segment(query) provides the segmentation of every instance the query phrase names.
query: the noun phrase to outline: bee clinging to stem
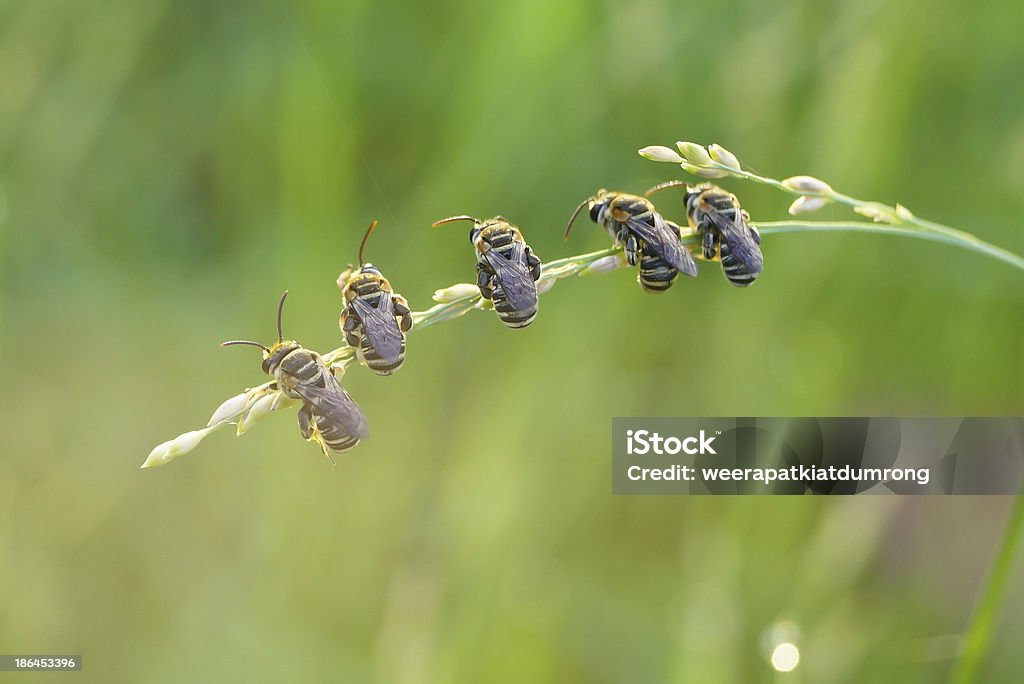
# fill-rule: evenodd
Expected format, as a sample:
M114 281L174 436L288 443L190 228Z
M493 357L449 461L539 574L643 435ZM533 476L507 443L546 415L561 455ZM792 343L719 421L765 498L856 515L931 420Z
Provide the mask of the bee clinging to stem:
M756 228L749 223L749 214L741 208L736 196L713 184L703 184L693 187L679 180L660 184L647 191L646 196L671 187L685 186L684 204L689 224L701 238L704 258L710 260L720 260L725 275L732 284L741 287L749 286L762 271L763 259L760 247L760 236Z
M405 298L394 292L392 286L379 269L372 264L364 261L363 252L368 239L378 223L375 219L365 233L358 254L360 267L348 276L342 286L342 290L345 306L340 316L339 325L347 343L356 350L358 358L374 372L380 375L394 374L404 363L406 344L405 333L411 329L413 324L412 313Z
M455 221L472 221L469 237L476 250L477 285L483 298L493 301L494 308L503 324L513 329L526 327L535 319L539 307L536 281L541 277L541 261L526 242L519 228L504 217L498 216L482 221L467 215L459 215L437 221L431 225L435 227Z
M698 272L696 262L681 241L681 232L679 226L663 218L656 210L652 202L645 197L619 192L610 192L602 188L593 196L581 202L572 215L566 227L563 239L567 240L571 228L580 211L586 206L591 219L603 227L616 243L624 248L627 261L631 266L640 265L638 281L645 291L655 293L665 292L671 286L680 272L694 278Z
M242 345L256 346L263 350L262 370L274 378L277 388L287 396L301 401L302 405L298 412L298 421L302 435L308 441L315 441L334 467L336 463L330 452L344 452L354 447L360 440L368 438L369 432L367 419L357 404L352 400L319 354L304 348L295 341L283 339L282 316L284 302L288 294L287 289L281 297L277 312L278 341L271 347L249 340L234 340L223 342L221 346Z

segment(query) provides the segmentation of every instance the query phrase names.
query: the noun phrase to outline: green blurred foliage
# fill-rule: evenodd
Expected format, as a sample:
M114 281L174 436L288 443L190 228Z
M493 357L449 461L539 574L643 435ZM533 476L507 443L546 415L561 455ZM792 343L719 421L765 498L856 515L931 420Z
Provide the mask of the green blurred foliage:
M367 253L417 309L427 308L433 289L472 278L473 254L462 229L429 230L430 221L455 213L511 216L544 259L601 248L607 238L585 219L565 246L560 231L576 203L600 186L637 192L673 176L673 168L639 159L636 148L683 139L724 144L751 168L778 177L808 172L855 196L895 203L1023 253L1024 59L1015 3L895 2L642 2L218 3L142 0L84 3L35 0L0 3L0 280L6 389L0 414L0 652L82 652L88 681L773 681L934 681L944 675L999 535L1008 501L963 498L886 500L612 498L608 470L611 415L1021 415L1024 384L1024 279L1003 264L941 245L864 235L778 236L765 241L765 274L750 290L734 289L712 265L660 298L643 294L629 272L561 283L544 298L537 323L514 333L485 313L412 334L406 367L390 379L351 367L344 382L370 417L375 435L331 470L288 415L275 415L238 441L222 431L166 469L137 471L152 445L204 423L220 400L261 381L256 351L216 348L223 338L273 339L273 305L290 288L285 332L322 352L339 345L337 274L354 256L364 226L382 220ZM1003 682L1024 669L1012 636L1023 628L1024 595L1018 571L984 677ZM763 639L779 619L799 626L802 661L793 676L771 672ZM769 189L729 182L756 220L783 219L789 199ZM658 199L668 216L681 218L676 197Z

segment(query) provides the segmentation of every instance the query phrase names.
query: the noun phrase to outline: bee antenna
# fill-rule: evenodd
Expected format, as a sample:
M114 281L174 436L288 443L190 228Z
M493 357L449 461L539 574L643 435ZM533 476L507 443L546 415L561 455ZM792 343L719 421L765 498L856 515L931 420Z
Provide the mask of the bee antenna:
M235 345L246 345L259 347L267 353L271 352L269 348L257 342L246 340L231 340L221 343L220 347L225 347Z
M674 187L683 186L687 185L685 181L681 180L672 180L657 185L647 190L644 194L645 198L657 192Z
M365 262L363 258L363 252L366 244L370 235L376 227L378 223L378 220L374 219L368 228L361 242L358 255L359 259L360 266L362 266Z
M288 295L288 290L285 290L281 298L278 306L277 315L277 330L279 334L278 341L283 341L282 324L282 318L283 308L285 300Z
M444 224L452 222L466 220L471 221L475 224L480 222L479 220L471 216L465 215L457 215L438 220L431 224L431 227L438 227Z
M593 199L592 197L586 199L578 205L570 218L563 235L563 241L567 241L570 230L575 220L582 209L586 205Z

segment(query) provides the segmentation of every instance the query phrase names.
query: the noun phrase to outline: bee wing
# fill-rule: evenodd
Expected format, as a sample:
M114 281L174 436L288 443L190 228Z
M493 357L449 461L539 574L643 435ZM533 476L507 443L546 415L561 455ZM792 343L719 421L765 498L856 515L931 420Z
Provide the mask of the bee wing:
M756 275L761 272L763 265L763 258L755 231L747 223L739 212L716 212L707 214L709 220L720 233L722 241L726 242L732 254L746 269L752 275Z
M664 219L659 213L653 212L654 225L649 224L631 216L626 223L628 228L640 238L673 267L688 276L696 276L698 272L696 263L692 255L682 244L679 237L669 228Z
M322 368L323 384L309 383L297 384L294 389L311 408L307 409L314 415L327 419L347 434L355 436L362 440L369 437L368 421L361 409L350 397L333 374L326 368Z
M507 258L493 248L483 253L484 257L497 276L502 289L512 307L518 310L528 309L536 304L538 296L534 280L525 263L525 246L523 242L517 241L513 243L511 257Z
M376 307L357 297L351 301L362 323L364 333L375 351L387 362L396 362L402 352L402 335L393 312L393 303L392 294L386 291L382 291Z

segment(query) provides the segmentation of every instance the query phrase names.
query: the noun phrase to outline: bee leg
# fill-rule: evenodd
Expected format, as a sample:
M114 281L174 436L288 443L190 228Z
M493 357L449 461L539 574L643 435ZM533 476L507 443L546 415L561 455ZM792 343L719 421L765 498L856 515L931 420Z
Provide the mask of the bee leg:
M308 441L312 438L312 410L310 404L304 404L299 410L297 416L300 431L304 439Z
M360 322L357 317L353 315L346 309L342 316L342 332L347 343L354 348L359 348L361 343L360 336L356 333Z
M405 298L400 295L395 295L393 301L393 310L398 320L400 329L404 332L409 331L413 325L412 313Z
M329 449L322 439L318 436L317 440L325 457L330 461L332 467L332 471L336 469L337 464L336 461L330 453Z
M706 230L703 235L703 248L704 258L708 260L714 260L717 251L716 246L717 241L713 232L714 231Z
M534 254L529 246L526 246L525 251L527 262L530 267L531 275L534 281L539 280L541 275L542 263L540 259Z
M493 298L493 289L491 285L491 275L485 268L482 263L477 262L477 285L483 297L489 300Z
M748 225L752 237L756 244L761 245L761 240L760 233L756 227L752 225Z
M627 263L631 266L636 266L640 255L641 248L635 236L629 235L625 242L625 254L627 259Z

